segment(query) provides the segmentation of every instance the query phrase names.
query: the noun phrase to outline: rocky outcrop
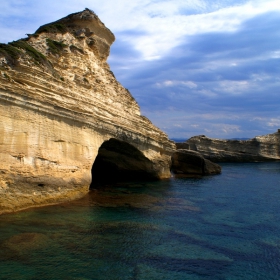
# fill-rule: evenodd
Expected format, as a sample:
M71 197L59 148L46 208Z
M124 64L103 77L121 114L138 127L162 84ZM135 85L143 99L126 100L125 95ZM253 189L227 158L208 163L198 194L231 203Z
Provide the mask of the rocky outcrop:
M193 151L182 149L177 149L172 156L172 171L176 174L200 175L209 175L220 174L221 172L221 168L218 164L214 163L209 160L205 159L200 153Z
M190 150L197 151L202 154L205 158L215 162L251 162L272 161L276 161L280 160L280 131L277 131L276 133L260 136L247 140L227 140L215 139L209 138L203 135L193 137L183 143L176 143L177 149L186 149Z
M28 38L5 44L0 44L0 213L9 212L28 207L55 203L82 196L87 192L92 180L91 172L93 164L100 151L99 160L104 155L103 162L110 162L114 158L114 165L122 169L132 163L128 153L119 157L120 152L118 148L120 143L126 146L127 151L132 151L131 158L137 153L138 165L134 161L133 170L150 178L166 178L170 176L171 155L175 149L174 143L169 140L166 134L156 127L146 118L141 116L139 106L130 93L117 81L106 62L114 36L91 10L86 9L82 12L72 14L58 21L42 26L33 34L29 34ZM110 163L107 167L107 176L111 176L109 167ZM127 162L118 163L120 158Z

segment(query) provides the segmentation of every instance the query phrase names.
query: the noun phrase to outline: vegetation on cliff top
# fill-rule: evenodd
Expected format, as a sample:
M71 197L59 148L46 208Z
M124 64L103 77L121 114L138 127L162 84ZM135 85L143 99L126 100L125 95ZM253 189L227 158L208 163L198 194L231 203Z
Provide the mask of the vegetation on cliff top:
M44 55L33 47L28 43L28 39L21 39L21 40L10 42L7 44L0 44L0 54L2 54L6 59L9 64L13 65L17 65L18 63L18 59L26 54L30 57L31 57L35 64L40 64L47 67L47 68L52 69L52 65L46 57L45 55Z
M49 33L60 33L64 34L68 31L67 26L61 23L55 22L54 23L50 23L42 26L37 30L36 30L35 34L39 34L44 32Z
M2 44L1 42L0 47L0 54L1 54L6 57L7 61L13 64L15 64L17 60L20 56L22 52L19 49L8 44Z
M30 45L28 44L26 40L22 39L23 40L14 41L8 44L16 48L20 49L25 50L28 55L34 59L34 61L39 63L43 64L49 61L47 59L41 52L38 51Z
M67 17L55 22L44 25L40 27L36 30L34 34L27 34L28 38L21 39L17 41L10 42L7 44L0 43L0 55L4 56L9 64L13 65L17 65L19 58L24 56L26 54L31 57L36 64L40 64L49 67L47 68L52 68L51 64L44 54L43 54L37 50L28 43L29 38L34 37L38 37L42 33L60 33L64 34L69 32L77 36L74 28L73 30L75 24L73 23L72 18L74 16L85 12L89 12L96 17L96 15L91 9L85 8L84 12L75 13L68 15ZM49 52L55 55L60 53L68 46L62 42L55 41L48 38L47 37L46 42ZM84 52L83 50L71 44L70 49L73 53L77 51L83 54ZM88 19L86 17L82 19Z
M91 10L87 8L82 12L79 12L70 14L66 17L54 22L46 24L40 27L36 30L34 34L31 34L31 36L35 36L42 33L59 33L64 34L68 32L75 34L75 24L75 19L72 18L76 16L77 15L85 13L83 12L88 12L95 17L97 17L97 15ZM83 21L88 19L87 15L82 17Z
M62 51L63 51L64 48L68 46L67 45L61 42L60 42L47 38L46 41L48 47L50 52L53 54L58 54Z

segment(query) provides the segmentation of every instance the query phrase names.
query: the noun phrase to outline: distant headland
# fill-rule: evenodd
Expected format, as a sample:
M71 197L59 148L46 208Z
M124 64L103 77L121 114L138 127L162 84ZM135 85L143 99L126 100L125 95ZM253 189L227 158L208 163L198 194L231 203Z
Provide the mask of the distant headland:
M177 149L184 149L196 151L198 152L206 158L214 162L251 162L274 161L280 161L280 129L278 129L277 132L261 136L257 136L251 139L245 140L226 140L209 138L204 135L195 136L182 143L176 143Z

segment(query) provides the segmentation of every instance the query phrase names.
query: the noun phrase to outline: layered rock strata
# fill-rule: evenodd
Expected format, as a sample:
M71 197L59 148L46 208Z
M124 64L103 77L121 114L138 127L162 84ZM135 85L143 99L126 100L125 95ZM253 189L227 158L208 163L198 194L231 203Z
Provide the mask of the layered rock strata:
M99 19L95 13L87 9L82 12L72 14L58 21L42 26L33 34L29 34L27 38L7 44L0 44L0 214L29 207L60 202L82 196L87 192L91 183L91 169L102 145L111 139L116 140L110 150L106 150L107 159L109 154L115 158L114 166L118 166L118 156L118 143L125 143L131 150L136 150L142 155L138 157L141 172L149 174L149 178L166 178L170 176L171 155L175 148L174 143L169 140L166 134L152 124L148 119L141 115L138 104L127 90L117 81L106 62L114 36ZM134 160L125 158L123 166L130 164Z
M177 149L184 149L196 151L202 154L205 158L215 162L250 162L273 161L280 161L280 131L277 131L276 133L260 136L247 140L225 140L209 138L203 135L191 137L190 139L183 143L176 143Z
M205 159L201 154L195 151L188 150L184 149L177 149L172 156L172 170L175 174L179 174L179 175L183 174L192 176L201 175L201 176L206 175L211 175L220 174L221 172L221 168L218 164L214 163L209 160Z

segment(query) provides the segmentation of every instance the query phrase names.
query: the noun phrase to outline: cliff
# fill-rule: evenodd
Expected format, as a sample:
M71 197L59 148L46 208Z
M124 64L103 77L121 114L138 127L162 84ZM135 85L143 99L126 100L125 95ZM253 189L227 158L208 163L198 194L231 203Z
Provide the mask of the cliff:
M166 134L152 124L148 119L141 115L138 104L128 91L115 78L106 61L110 51L110 46L115 39L111 31L107 29L94 12L86 9L84 11L70 15L55 22L42 26L33 34L29 34L27 38L5 44L0 44L0 194L0 213L9 212L29 207L55 203L80 197L87 192L92 181L101 171L104 178L131 172L136 176L157 179L170 177L171 155L175 148L174 143L169 140Z
M215 139L209 138L203 135L193 137L183 143L176 143L177 149L186 149L196 151L202 154L205 158L215 162L248 162L271 161L275 161L280 160L280 133L279 131L275 133L262 136L258 136L254 138L247 140L227 140Z

